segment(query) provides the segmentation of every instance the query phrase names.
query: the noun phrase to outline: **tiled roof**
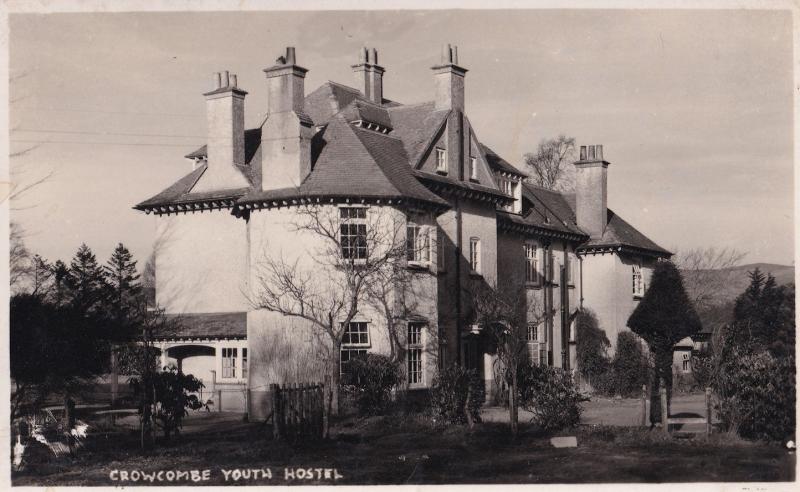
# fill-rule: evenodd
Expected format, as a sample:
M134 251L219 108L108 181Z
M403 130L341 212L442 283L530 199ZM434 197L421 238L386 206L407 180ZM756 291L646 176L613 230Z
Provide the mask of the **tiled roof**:
M621 246L654 253L658 256L670 257L672 253L658 245L620 217L610 209L608 209L608 221L602 237L590 239L589 241L581 245L582 248L589 248L614 247ZM574 216L575 204L575 194L565 194L565 196Z
M412 167L417 167L423 154L432 144L437 137L439 132L443 127L450 110L435 110L433 101L419 104L389 108L388 112L394 128L392 134L401 140L408 156L408 160Z
M509 163L484 144L481 143L480 146L488 163L493 170L503 171L525 177L527 177L527 174L521 171Z
M157 333L154 337L159 339L216 338L247 338L247 312L228 312L226 313L203 313L181 314L167 314L169 328Z
M306 96L304 101L305 105L305 113L313 120L315 125L324 125L329 121L337 114L354 101L364 102L372 105L377 108L373 103L369 102L359 90L348 86L331 81L327 81L314 91ZM384 98L382 103L384 107L389 107L396 106L397 103Z

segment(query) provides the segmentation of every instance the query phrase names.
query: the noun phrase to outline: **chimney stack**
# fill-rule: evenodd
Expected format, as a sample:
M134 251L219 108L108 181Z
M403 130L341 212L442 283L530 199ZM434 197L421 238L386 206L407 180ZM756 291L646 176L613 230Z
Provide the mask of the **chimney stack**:
M247 92L236 86L236 75L230 75L228 71L216 72L213 77L214 89L204 94L207 102L207 161L208 167L201 180L199 180L193 189L197 191L206 191L218 189L247 187L248 183L237 168L245 165L244 132L244 100Z
M267 117L261 131L262 177L262 190L269 190L298 187L311 171L311 160L310 143L313 135L312 120L304 113L304 78L308 70L296 64L295 47L287 47L285 56L279 57L274 65L264 70L267 80Z
M359 64L352 65L356 78L357 87L361 88L366 98L376 104L382 104L383 98L383 89L382 80L385 69L378 64L378 54L375 48L369 49L365 47L359 50Z
M607 170L610 163L603 159L603 145L580 146L579 160L574 163L576 170L576 211L577 225L587 233L593 239L602 237L608 220L607 211Z
M432 67L435 75L436 88L435 109L452 109L464 112L464 79L467 69L458 65L458 51L457 46L448 45L443 46L440 64Z

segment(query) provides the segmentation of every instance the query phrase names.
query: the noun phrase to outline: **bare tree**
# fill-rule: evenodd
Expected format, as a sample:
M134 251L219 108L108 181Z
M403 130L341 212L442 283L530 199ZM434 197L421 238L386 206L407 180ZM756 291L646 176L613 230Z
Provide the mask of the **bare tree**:
M726 301L724 294L733 277L739 274L733 269L738 266L746 255L746 253L733 248L727 248L705 247L685 250L677 252L673 261L681 272L687 293L698 311L702 311Z
M518 411L519 405L518 370L529 360L527 332L529 324L539 325L545 320L546 314L539 304L528 305L524 295L511 289L507 291L496 287L480 286L472 295L478 325L489 338L496 349L497 358L501 365L499 370L503 372L505 381L509 388L509 414L512 437L518 435Z
M536 185L549 189L560 191L566 191L574 188L574 170L571 164L575 156L575 138L560 135L555 138L541 140L535 153L528 153L524 156L525 164L531 175L529 179Z
M319 246L293 260L277 254L266 254L256 269L256 291L250 295L251 304L257 308L306 321L329 351L327 363L332 382L330 406L334 413L338 413L341 354L343 337L350 323L367 303L368 293L379 288L376 284L395 275L391 272L403 260L405 252L404 235L405 219L397 210L386 207L342 207L314 204L302 204L296 210L296 216L290 232L298 234L299 239Z
M24 232L21 226L15 222L11 222L9 232L9 253L10 285L12 290L17 291L21 290L26 279L30 276L31 270L31 255L24 243Z

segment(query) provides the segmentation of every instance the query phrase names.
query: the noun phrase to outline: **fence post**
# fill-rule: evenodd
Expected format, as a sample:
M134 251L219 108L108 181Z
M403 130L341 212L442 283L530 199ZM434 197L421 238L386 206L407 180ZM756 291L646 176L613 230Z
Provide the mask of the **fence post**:
M249 417L251 412L250 411L251 391L248 387L245 390L245 415L246 419L249 423L250 420Z
M705 390L705 394L707 429L707 435L711 435L712 431L712 417L711 394L711 388L707 387Z
M305 436L306 429L305 408L305 393L306 385L301 382L299 392L299 412L300 422L299 429L301 435Z
M641 405L641 426L647 426L647 401L648 397L646 384L642 386Z
M223 390L219 389L217 391L217 396L218 404L217 409L218 407L218 412L222 412L222 391Z
M660 395L661 411L661 415L662 425L664 432L668 434L669 432L668 414L667 395L666 389L662 385L659 391Z
M321 383L317 383L317 388L315 392L316 397L318 402L317 408L317 412L315 426L315 430L317 437L322 438L324 434L324 425L323 421L324 417L324 402L323 383L319 382Z
M270 384L269 386L271 403L271 407L273 423L273 436L276 440L280 438L280 435L278 426L279 416L278 418L277 393L276 384Z

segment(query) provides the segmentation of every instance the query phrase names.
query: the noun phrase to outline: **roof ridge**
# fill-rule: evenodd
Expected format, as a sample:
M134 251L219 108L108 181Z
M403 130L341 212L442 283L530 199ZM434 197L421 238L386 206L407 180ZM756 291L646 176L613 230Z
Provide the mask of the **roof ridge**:
M421 106L426 105L435 104L435 101L426 101L418 103L406 104L400 104L397 106L386 107L387 110L391 110L412 109ZM435 110L438 111L450 111L447 109Z
M408 162L413 169L417 169L423 158L435 143L438 137L445 127L450 114L452 110L447 110L441 122L438 124L436 128L425 141L425 145L422 147L422 151L416 156L416 162Z
M341 83L336 82L331 80L329 80L325 83L328 83L344 89L357 94L363 95L363 93L359 90Z
M361 137L358 132L355 131L355 127L347 122L342 117L342 123L347 127L363 150L365 151L370 158L372 162L380 171L383 176L399 196L403 194L395 183L385 171L369 147L363 142ZM398 138L398 142L402 143ZM377 132L373 133L377 135Z

